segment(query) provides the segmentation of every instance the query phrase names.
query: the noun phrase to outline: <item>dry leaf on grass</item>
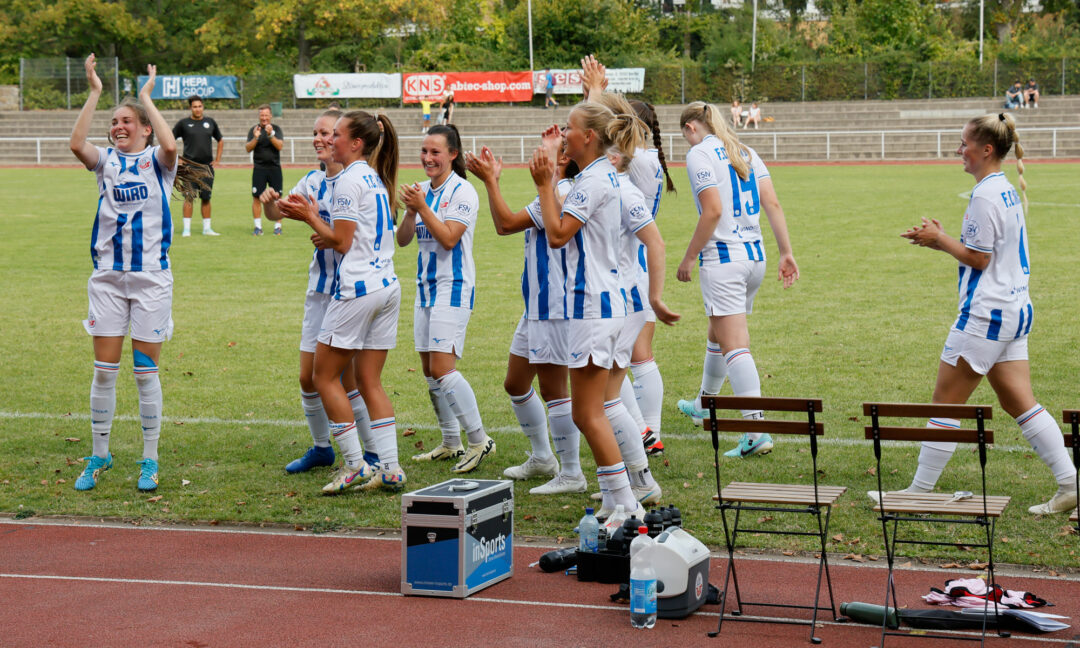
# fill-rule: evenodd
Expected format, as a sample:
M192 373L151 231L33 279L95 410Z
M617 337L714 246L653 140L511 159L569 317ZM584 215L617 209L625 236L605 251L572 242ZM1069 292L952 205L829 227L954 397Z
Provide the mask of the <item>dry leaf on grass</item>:
M147 502L154 503L160 501L163 497L162 495L159 495L148 498Z
M407 437L415 435L415 430L411 428L406 428L402 436Z
M843 557L844 560L850 560L856 562L864 562L865 558L860 554L851 553L853 554L848 554Z
M68 437L64 440L70 443L76 443L81 441L81 439L76 437Z

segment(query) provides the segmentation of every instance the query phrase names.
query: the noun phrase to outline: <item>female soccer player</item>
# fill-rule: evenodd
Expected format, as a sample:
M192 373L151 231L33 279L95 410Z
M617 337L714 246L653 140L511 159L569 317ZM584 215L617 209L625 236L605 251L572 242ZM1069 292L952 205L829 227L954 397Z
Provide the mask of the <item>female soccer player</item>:
M752 310L753 301L765 273L765 256L758 213L763 205L780 251L778 277L786 289L799 278L799 270L792 253L785 219L766 167L755 151L741 144L716 107L703 102L694 102L684 109L680 119L683 136L692 147L687 156L687 170L699 213L699 221L676 274L680 281L691 281L694 262L700 266L701 287L706 313L709 318L708 340L700 395L718 393L726 376L736 396L760 396L760 382L755 362L750 352L747 316ZM769 434L743 434L735 448L724 454L730 457L744 457L768 453L773 445ZM679 409L697 421L704 417L699 397L693 401L678 401ZM744 418L761 418L761 411L743 411Z
M309 279L305 301L300 346L300 381L303 410L314 444L299 458L286 465L287 473L304 472L316 467L334 465L335 456L330 440L329 420L313 381L314 360L318 334L327 308L336 289L335 274L342 257L337 251L317 245L309 266ZM335 123L342 114L340 110L331 109L324 112L316 119L313 130L313 147L322 168L310 171L297 183L290 193L303 197L312 196L318 203L318 214L329 225L334 187L344 166L333 160L332 141ZM365 462L377 463L377 455L369 450L374 448L366 407L357 389L354 371L350 368L341 375L365 451ZM282 197L274 188L268 187L259 198L269 221L279 221L282 217L276 202Z
M102 83L97 74L94 53L84 61L89 93L70 136L70 150L96 176L100 196L91 236L91 253L94 270L88 282L89 311L83 326L94 339L94 375L90 390L92 453L73 487L80 491L93 490L102 474L114 465L108 445L115 408L115 389L124 338L130 331L135 379L139 395L139 410L143 434L143 454L137 486L142 491L156 490L159 482L158 449L162 409L162 395L157 366L162 344L172 336L172 277L168 255L173 229L168 200L175 181L179 189L195 196L200 188L197 178L177 177L177 147L172 132L150 98L156 79L156 66L148 65L148 80L139 92L139 104L127 99L114 110L109 131L110 148L96 147L87 141L95 107L102 93ZM184 166L185 174L198 172L194 167ZM155 131L160 139L159 145L152 144Z
M511 343L504 388L511 399L512 409L533 450L523 464L506 468L503 476L520 480L543 475L555 475L548 483L529 489L533 495L586 492L587 482L581 470L579 456L580 434L572 419L568 385L563 264L566 250L549 248L545 234L538 198L520 211L513 212L503 198L499 185L501 162L485 146L478 156L467 154L467 167L485 184L490 208L497 233L502 236L524 231L524 267L522 275L522 293L525 309ZM568 193L578 169L575 163L561 153L562 139L559 129L554 126L543 134L542 141L548 154L557 159L555 191L560 199ZM533 377L538 379L540 394L547 406L547 423L543 406L532 387ZM549 426L558 459L552 454L547 435Z
M397 243L404 248L415 236L418 247L416 283L417 289L414 313L414 340L443 437L442 443L431 451L412 457L418 461L457 459L453 472L464 473L474 470L485 458L496 451L495 441L485 433L474 393L467 380L456 369L456 360L462 356L475 294L475 268L472 255L472 246L478 207L478 195L466 179L465 161L457 129L452 125L439 125L431 128L421 144L421 161L428 180L418 185L400 187L400 197L407 210L396 235ZM462 449L459 426L468 434L468 449Z
M374 116L359 110L348 112L336 121L332 138L333 160L344 167L335 184L330 226L319 214L317 200L311 195L292 194L277 203L282 215L308 223L325 245L343 256L337 270L337 284L333 301L328 305L316 345L313 380L330 422L329 427L344 457L343 463L323 492L336 493L349 488L401 488L406 478L399 465L393 407L380 381L388 350L395 346L401 287L394 272L392 232L396 201L386 188L395 186L398 161L398 140L393 125L385 115ZM368 409L372 435L379 461L374 467L365 462L352 408L340 378L354 357L360 394Z
M537 186L545 234L550 246L556 248L566 245L568 332L568 361L571 385L573 420L588 442L598 466L597 473L603 500L601 515L610 515L618 504L631 514L644 513L632 492L626 470L604 409L604 396L618 336L625 319L626 309L619 272L621 214L617 173L604 154L614 146L630 159L640 142L636 117L615 115L606 107L593 103L582 103L572 109L563 135L566 153L582 170L561 207L557 203L553 180L554 164L542 149L538 149L530 162L530 171Z
M971 119L963 130L957 153L962 159L964 170L976 180L963 221L959 240L946 234L938 220L922 218L922 224L901 234L914 244L946 252L959 262L959 314L945 341L933 396L933 403L965 403L985 375L1004 409L1014 417L1023 434L1052 473L1059 488L1048 502L1029 507L1030 514L1066 513L1076 507L1075 483L1076 469L1065 449L1062 434L1053 416L1037 403L1031 387L1027 346L1033 314L1028 288L1030 269L1026 227L1026 200L1022 149L1011 113L1000 113ZM915 474L907 492L931 491L957 445L949 442L923 442ZM1015 148L1022 199L1001 171L1002 159ZM926 427L945 430L959 426L955 419L931 419Z

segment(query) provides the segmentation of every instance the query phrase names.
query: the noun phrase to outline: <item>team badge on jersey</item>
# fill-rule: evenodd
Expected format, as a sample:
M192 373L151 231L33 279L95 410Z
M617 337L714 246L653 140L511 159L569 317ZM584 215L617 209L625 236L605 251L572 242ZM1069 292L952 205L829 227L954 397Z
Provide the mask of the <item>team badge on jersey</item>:
M210 127L209 123L205 122L203 122L202 126L203 124L204 129L209 129Z
M468 216L472 211L471 206L468 204L463 202L458 204L458 209L457 207L458 214L464 216Z
M632 207L630 211L631 218L636 221L643 220L647 215L647 211L643 205L638 204Z
M151 162L149 158L140 159L138 163L138 168L145 171L150 168Z
M964 227L964 239L969 240L974 240L978 233L978 225L974 219L968 219Z
M344 196L338 196L335 200L337 206L343 208L347 208L351 207L351 200L349 197L342 195Z
M588 197L586 193L582 191L577 191L570 195L568 199L572 205L581 206L585 205L587 203Z
M711 169L702 169L697 172L696 176L699 182L704 182L708 180L712 179L713 175Z

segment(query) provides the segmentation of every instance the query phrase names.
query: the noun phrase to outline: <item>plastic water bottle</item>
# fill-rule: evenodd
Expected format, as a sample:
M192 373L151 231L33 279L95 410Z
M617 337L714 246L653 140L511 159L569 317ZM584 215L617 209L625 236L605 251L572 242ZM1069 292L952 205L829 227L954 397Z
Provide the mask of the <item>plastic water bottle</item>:
M629 555L631 562L645 548L653 545L654 541L652 537L648 535L648 527L644 525L640 525L637 529L637 534L631 541L629 549Z
M643 531L639 531L639 536L631 544L630 602L631 623L634 628L654 628L657 616L657 581L655 573L650 563L650 552L647 547L653 541L647 537L647 527L642 527Z
M586 553L598 553L598 541L599 523L594 514L594 508L588 507L585 514L579 523L579 551Z

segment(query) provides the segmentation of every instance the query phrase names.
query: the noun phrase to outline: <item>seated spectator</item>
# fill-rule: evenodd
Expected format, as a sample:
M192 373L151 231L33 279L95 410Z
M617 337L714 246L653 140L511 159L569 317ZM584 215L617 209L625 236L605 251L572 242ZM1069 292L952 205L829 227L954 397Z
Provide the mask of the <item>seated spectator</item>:
M1023 91L1023 104L1024 108L1035 107L1033 108L1038 108L1038 102L1040 93L1038 85L1033 78L1029 78L1029 80Z
M756 102L752 102L745 121L743 125L744 130L752 121L756 130L761 122L761 111Z
M1011 109L1020 108L1022 100L1021 96L1023 92L1019 81L1017 81L1005 92L1005 102L1003 107L1006 109Z
M743 111L742 111L739 100L735 99L732 103L731 109L731 113L733 124L733 126L737 128L740 124Z

